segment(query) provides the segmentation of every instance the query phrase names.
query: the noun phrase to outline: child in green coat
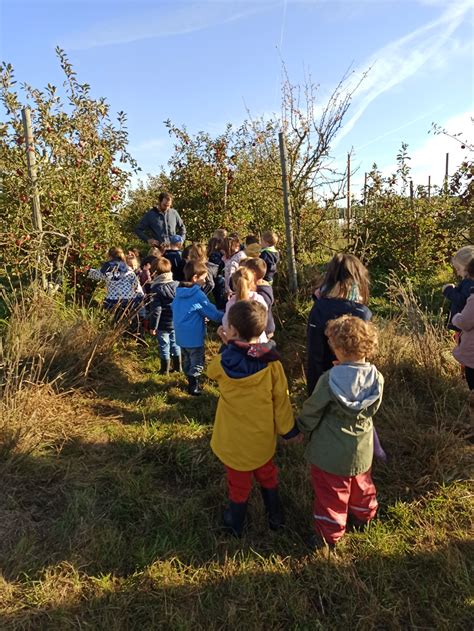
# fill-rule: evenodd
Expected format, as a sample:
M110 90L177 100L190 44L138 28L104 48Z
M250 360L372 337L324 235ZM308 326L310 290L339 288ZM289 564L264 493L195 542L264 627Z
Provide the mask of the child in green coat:
M352 316L345 315L329 322L326 329L326 335L338 361L337 365L321 376L312 394L305 402L297 423L300 430L310 435L305 455L310 463L314 494L314 519L315 533L310 544L317 548L327 543L332 548L345 533L348 517L354 526L362 528L375 516L378 507L375 488L371 475L371 470L374 447L374 431L372 417L380 406L383 390L383 378L374 365L366 361L366 357L372 354L377 345L377 333L373 324Z

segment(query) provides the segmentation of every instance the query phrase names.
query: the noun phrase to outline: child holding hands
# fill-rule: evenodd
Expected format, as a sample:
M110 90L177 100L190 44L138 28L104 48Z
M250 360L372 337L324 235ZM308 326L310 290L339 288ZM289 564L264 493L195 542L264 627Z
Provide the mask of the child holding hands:
M310 464L314 495L314 521L315 533L309 542L314 548L321 548L327 543L332 549L345 532L348 519L351 525L363 529L375 515L378 507L375 487L370 474L374 450L374 430L372 418L381 404L384 379L374 365L365 360L377 347L377 333L374 325L354 316L344 315L329 322L326 328L326 335L339 363L321 376L313 392L304 404L297 424L300 430L309 434L309 441L306 451L306 457Z
M233 304L228 313L227 344L222 353L214 358L209 365L207 372L208 377L217 381L220 393L210 447L226 468L229 506L224 513L224 527L237 537L242 534L253 476L259 484L269 521L270 528L276 530L283 526L283 513L278 491L278 470L272 459L275 453L277 433L286 440L303 438L295 425L289 397L287 381L279 356L274 349L274 343L258 344L259 337L265 329L267 318L267 309L257 301L242 300Z

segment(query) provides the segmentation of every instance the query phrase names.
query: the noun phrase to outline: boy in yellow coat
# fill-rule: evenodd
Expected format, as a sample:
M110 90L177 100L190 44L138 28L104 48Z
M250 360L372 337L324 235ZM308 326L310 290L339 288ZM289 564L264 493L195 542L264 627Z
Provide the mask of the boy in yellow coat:
M257 339L265 329L267 317L266 309L259 302L242 300L233 305L229 312L226 345L221 355L215 357L208 366L207 375L218 382L220 393L211 443L211 448L226 468L229 501L229 507L224 513L224 526L237 537L242 533L253 476L260 485L271 529L276 529L283 527L283 513L278 493L278 471L273 461L278 433L287 440L301 436L296 426L289 398L287 380L281 363L272 343L258 344Z

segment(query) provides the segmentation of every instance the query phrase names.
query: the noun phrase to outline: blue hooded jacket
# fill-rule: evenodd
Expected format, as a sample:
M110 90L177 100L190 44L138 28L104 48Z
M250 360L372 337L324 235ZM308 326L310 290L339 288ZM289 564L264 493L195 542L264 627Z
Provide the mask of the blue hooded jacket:
M190 286L183 284L176 289L176 296L171 305L173 316L173 320L177 344L182 347L187 348L196 348L204 346L205 335L206 331L205 324L205 318L221 323L224 313L218 310L208 299L197 283Z

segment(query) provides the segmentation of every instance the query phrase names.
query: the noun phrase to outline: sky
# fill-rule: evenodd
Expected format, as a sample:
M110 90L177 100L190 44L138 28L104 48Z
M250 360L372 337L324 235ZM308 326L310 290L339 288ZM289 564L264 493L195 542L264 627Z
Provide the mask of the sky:
M365 71L370 70L354 97L331 153L336 164L345 165L347 152L352 150L353 190L360 186L366 173L375 162L384 173L392 173L402 141L408 143L414 184L426 184L430 174L433 183L442 183L447 151L451 173L467 153L457 141L428 133L434 122L473 141L474 85L474 0L238 0L194 1L60 0L46 1L0 0L0 57L13 65L17 80L41 88L49 82L59 86L63 79L54 50L57 44L65 50L81 81L91 84L93 96L105 96L113 111L127 112L131 152L144 173L157 174L172 154L172 143L162 122L168 119L192 132L203 130L218 135L229 121L238 126L250 112L253 117L279 112L282 59L293 83L302 83L309 74L318 86L322 105L349 67L353 73L349 81L355 84Z

